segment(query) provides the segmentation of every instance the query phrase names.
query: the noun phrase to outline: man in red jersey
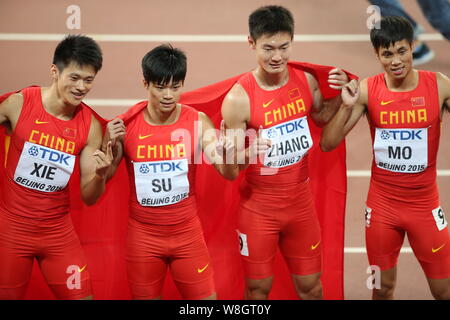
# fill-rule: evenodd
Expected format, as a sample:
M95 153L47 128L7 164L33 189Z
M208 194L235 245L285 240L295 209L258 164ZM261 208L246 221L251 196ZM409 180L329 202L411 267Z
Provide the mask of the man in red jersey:
M278 245L289 268L298 296L302 299L322 299L322 288L320 279L322 254L320 226L315 211L309 183L307 160L307 152L313 145L308 123L308 116L319 125L326 123L340 104L340 97L324 104L317 80L312 74L294 68L287 64L291 55L294 30L294 23L292 15L287 9L279 6L266 6L256 10L249 17L249 41L251 48L255 50L258 66L255 70L242 76L226 96L222 105L222 115L228 129L240 131L241 135L237 134L236 146L246 158L237 169L231 177L236 177L240 170L246 169L244 182L242 186L238 225L241 255L243 259L246 280L245 299L267 299L272 285L273 273L272 266ZM332 69L329 74L330 87L340 90L348 81L347 75L341 69ZM244 149L244 136L249 130L259 130L258 138L251 138L250 148ZM255 164L254 157L259 154L260 161Z
M0 299L20 299L24 297L35 257L46 280L57 299L92 299L92 294L87 262L69 215L69 192L67 184L73 172L75 161L79 157L81 184L81 194L84 202L89 205L94 204L104 190L106 178L112 159L111 145L106 154L99 150L102 140L102 129L92 110L81 102L92 88L95 76L102 66L102 53L96 42L86 36L70 35L57 45L51 67L52 83L50 87L30 87L11 95L0 104L0 123L7 128L8 135L5 166L6 177L2 177L2 195L0 201Z
M359 89L349 91L350 103L343 103L339 110L323 131L321 146L324 151L329 151L335 148L365 112L367 114L373 143L373 153L372 174L365 212L366 220L366 246L370 264L381 268L381 288L373 290L373 299L392 299L396 280L398 257L406 232L412 248L425 273L433 296L437 299L450 299L450 252L449 233L444 213L440 205L436 177L436 161L439 143L441 121L443 113L450 108L450 80L444 74L412 69L412 53L413 29L406 19L398 17L386 17L381 20L381 28L371 30L371 40L377 57L384 69L384 73L362 80Z
M217 141L215 128L207 115L179 102L186 74L187 66L185 54L180 50L168 45L161 45L148 52L142 60L142 67L145 87L148 92L148 100L139 103L117 119L108 123L104 143L111 140L115 157L112 174L124 153L131 184L130 217L127 239L127 272L133 299L161 299L164 280L168 268L183 299L217 299L213 279L213 270L198 216L195 192L195 176L197 164L201 161L201 151L205 152L207 162L213 163L222 175L226 175L223 155L225 150L231 150L232 145L224 141Z

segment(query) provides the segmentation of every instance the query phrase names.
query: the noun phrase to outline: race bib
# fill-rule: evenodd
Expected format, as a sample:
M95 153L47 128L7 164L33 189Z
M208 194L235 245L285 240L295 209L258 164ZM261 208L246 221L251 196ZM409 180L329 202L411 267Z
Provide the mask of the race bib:
M374 147L375 160L377 167L388 171L406 173L416 173L424 171L428 165L428 128L412 129L396 129L376 128L375 132Z
M446 220L444 212L441 207L435 208L437 209L432 210L432 213L436 223L436 225L439 231L441 231L447 227L447 220Z
M289 121L262 130L261 136L265 139L270 139L272 143L271 148L266 153L264 157L264 166L272 168L279 168L289 166L299 162L306 153L312 147L313 143L308 124L307 117L305 117Z
M164 206L177 203L189 196L188 163L187 159L181 159L177 160L154 161L148 162L133 162L137 199L141 206Z
M74 167L76 156L36 144L29 142L25 142L14 176L14 181L18 184L30 189L46 192L55 192L64 189L67 185Z
M247 235L243 233L242 233L238 230L236 230L238 234L239 240L240 251L241 255L245 256L249 256L249 251L248 246Z

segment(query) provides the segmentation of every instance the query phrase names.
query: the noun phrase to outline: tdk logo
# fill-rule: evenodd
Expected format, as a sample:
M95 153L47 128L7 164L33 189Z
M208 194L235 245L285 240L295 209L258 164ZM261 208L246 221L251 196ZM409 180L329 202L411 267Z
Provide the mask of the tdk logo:
M66 164L64 165L69 166L68 159L70 159L70 155L65 155L56 151L54 151L49 149L41 148L43 147L37 148L36 146L32 146L28 151L28 152L31 156L38 157L39 155L39 150L41 151L40 154L41 153L40 157L41 159L45 159L52 162L62 164Z
M176 163L174 162L168 162L152 163L142 164L139 169L139 170L142 174L153 173L159 173L170 172L179 171L183 172L183 168L181 167L182 163L181 161Z
M140 167L139 171L143 174L149 173L150 169L149 169L148 165L144 164L143 163Z
M38 148L34 146L31 146L33 147L29 148L28 152L30 155L35 157L38 156Z
M283 124L276 127L275 128L280 131L280 134L283 135L296 131L300 129L304 129L304 128L301 123L305 119L301 119Z
M268 131L267 136L268 134L268 138L273 138L277 137L278 134L277 133L275 129L274 128L270 128Z
M380 136L383 140L386 140L392 137L393 140L403 140L401 141L410 140L422 140L422 130L415 131L415 130L385 130L381 131Z

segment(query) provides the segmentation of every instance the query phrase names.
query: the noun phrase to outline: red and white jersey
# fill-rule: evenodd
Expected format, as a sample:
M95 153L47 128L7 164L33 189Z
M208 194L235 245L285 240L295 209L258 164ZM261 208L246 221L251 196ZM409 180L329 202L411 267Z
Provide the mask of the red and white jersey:
M69 192L67 185L73 172L77 156L85 146L89 133L92 115L91 109L82 103L77 108L71 120L61 120L48 113L43 107L40 87L30 87L21 91L24 99L22 109L15 129L7 146L5 167L7 176L2 187L4 194L0 203L0 210L24 217L40 219L47 219L60 216L67 213L69 209Z
M199 118L197 110L182 104L178 120L170 125L151 125L144 118L145 109L133 117L126 125L127 134L124 141L126 162L131 186L131 216L140 222L162 225L171 225L180 223L196 215L195 184L195 171L196 166L194 157L198 154L199 149L197 127ZM147 105L147 101L139 103Z
M440 117L440 109L436 76L435 72L419 71L419 80L416 88L406 92L394 92L389 90L385 83L384 74L380 74L368 79L368 116L373 146L372 180L389 185L410 188L419 188L432 185L436 182L436 161L439 144L441 122Z
M308 168L307 153L313 143L308 123L308 118L312 105L312 95L304 72L288 65L289 79L285 85L278 89L269 91L261 88L258 84L252 72L247 73L240 78L238 82L247 93L250 101L250 120L247 125L249 129L259 130L260 126L263 128L261 136L272 141L272 146L266 153L262 161L259 158L257 164L251 164L246 171L246 179L249 184L257 186L276 186L282 188L291 188L308 179Z

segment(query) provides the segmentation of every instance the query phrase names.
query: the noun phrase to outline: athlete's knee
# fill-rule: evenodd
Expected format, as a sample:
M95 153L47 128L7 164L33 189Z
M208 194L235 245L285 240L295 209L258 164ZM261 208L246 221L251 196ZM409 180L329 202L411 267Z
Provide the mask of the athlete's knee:
M396 284L396 267L381 272L380 287L378 288L374 288L373 291L373 299L382 300L392 300L393 298L395 288Z
M386 280L382 280L380 284L380 288L374 288L373 291L373 295L374 299L378 299L387 300L393 299L393 296L395 288L395 280L389 279L384 279Z
M435 299L438 300L450 300L450 287L446 287L448 288L445 288L437 290L432 290L432 294Z
M91 295L78 299L81 300L94 300L94 296L92 295Z
M217 300L217 295L218 294L214 293L209 296L201 299L202 300Z
M393 299L393 296L395 287L393 286L380 285L382 286L378 289L373 289L373 297L374 299L389 300Z
M264 300L268 299L268 296L270 292L272 285L272 277L267 278L258 280L251 279L247 279L246 283L246 287L245 298L249 300Z
M297 293L299 297L303 300L319 300L323 298L323 294L322 285L320 279L320 273L306 276L293 276L294 281Z
M436 282L432 285L430 285L431 292L433 296L436 300L450 300L450 277L449 279L445 279L441 281L437 282Z

